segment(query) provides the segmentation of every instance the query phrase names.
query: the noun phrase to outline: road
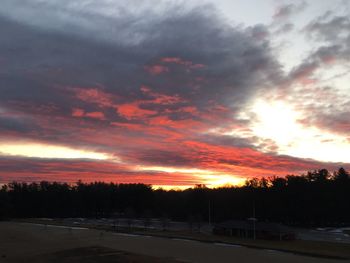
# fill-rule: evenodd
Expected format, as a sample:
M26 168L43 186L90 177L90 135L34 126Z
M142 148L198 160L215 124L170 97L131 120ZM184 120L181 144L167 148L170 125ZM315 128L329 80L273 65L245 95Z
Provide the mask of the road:
M217 244L205 243L180 239L174 239L135 235L107 232L79 227L75 228L60 226L48 226L36 224L8 222L0 222L0 256L6 256L0 258L0 262L8 263L25 262L24 259L34 257L67 249L95 246L110 248L142 255L146 255L166 259L174 259L183 262L219 263L234 262L238 262L243 263L247 262L272 263L282 262L287 263L291 262L296 263L331 263L350 262L350 261L319 258L298 255L271 250L255 249L232 245Z

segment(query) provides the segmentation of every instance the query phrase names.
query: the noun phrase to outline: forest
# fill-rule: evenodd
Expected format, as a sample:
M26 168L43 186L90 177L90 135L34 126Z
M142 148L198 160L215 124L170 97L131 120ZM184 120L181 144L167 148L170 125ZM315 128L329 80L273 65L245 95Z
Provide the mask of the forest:
M173 190L153 189L151 185L139 184L121 184L100 182L88 183L79 182L72 184L45 181L38 183L11 182L2 186L0 192L0 219L39 217L55 218L78 217L94 218L125 217L142 218L147 217L160 218L165 217L172 220L187 221L191 218L201 221L208 221L209 213L212 222L219 222L232 219L245 219L254 216L260 221L277 222L295 226L341 226L350 223L350 179L349 172L342 168L332 173L325 169L310 171L302 175L288 175L284 177L256 178L248 179L244 185L239 187L227 186L211 189L202 184L186 190Z

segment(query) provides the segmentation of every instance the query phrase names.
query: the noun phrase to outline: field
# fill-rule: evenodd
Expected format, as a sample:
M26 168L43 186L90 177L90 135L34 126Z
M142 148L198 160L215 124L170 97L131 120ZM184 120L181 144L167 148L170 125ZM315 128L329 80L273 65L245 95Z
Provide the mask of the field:
M108 232L93 229L58 226L47 226L36 224L13 222L0 222L0 262L9 263L25 262L34 263L59 262L68 263L76 263L85 262L89 263L100 262L104 263L115 262L160 262L224 262L280 262L321 263L350 262L349 260L340 260L299 255L266 249L257 249L219 243L209 243L173 238L167 238Z

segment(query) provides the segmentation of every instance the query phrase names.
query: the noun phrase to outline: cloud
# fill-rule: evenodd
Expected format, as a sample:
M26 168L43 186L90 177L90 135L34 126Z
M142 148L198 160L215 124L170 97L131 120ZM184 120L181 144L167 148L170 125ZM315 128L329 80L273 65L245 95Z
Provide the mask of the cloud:
M303 11L308 6L307 2L303 1L302 1L297 4L294 3L282 5L277 8L273 16L274 19L277 20L289 19L292 15L295 15Z
M40 180L67 182L76 182L80 180L87 182L98 181L103 181L121 183L133 183L140 182L158 185L181 185L192 186L204 180L203 174L220 177L220 175L228 175L244 177L258 177L299 173L322 167L335 171L339 166L348 167L345 163L329 164L285 156L280 156L265 154L246 148L242 148L222 146L211 146L210 144L187 141L182 149L175 146L174 149L154 150L144 150L131 152L136 163L127 164L111 162L107 160L102 161L78 159L73 160L12 157L0 156L0 164L2 168L0 172L1 183L17 180L22 181L42 181ZM160 167L155 169L152 167Z
M314 126L326 131L327 131L347 137L350 126L350 120L348 117L350 113L350 98L341 94L342 93L331 87L325 87L317 87L310 90L299 97L300 101L297 101L299 107L304 113L303 119L299 121L306 126ZM315 100L315 102L306 104L302 102L303 98L308 97L312 96Z
M24 134L36 129L37 128L39 128L35 125L31 125L28 121L15 118L7 116L1 116L0 114L0 131L2 132L11 131L20 134Z
M334 79L341 77L345 80L348 73L348 67L350 60L350 19L345 15L337 15L329 11L309 22L302 31L309 40L314 41L315 48L306 56L304 60L289 73L289 83L292 87L289 91L289 95L292 95L297 108L303 111L304 116L300 123L308 127L314 127L344 136L346 135L350 124L347 117L350 112L350 98L346 91L346 84L342 83L336 86L334 81L325 80L323 76L334 70L341 69L346 73L336 75ZM293 84L302 84L304 88L295 92Z
M256 43L254 29L243 29L230 26L210 8L203 6L192 9L175 6L170 7L173 15L160 11L150 18L150 7L143 1L141 11L129 10L127 6L115 4L112 8L114 12L106 14L108 2L83 4L83 2L73 5L67 1L44 3L40 1L4 1L4 9L9 12L2 14L0 32L7 36L0 48L6 67L1 78L2 96L1 101L6 107L29 113L38 114L38 106L51 104L58 108L56 114L66 117L72 113L72 109L78 108L86 112L100 112L113 122L121 120L111 112L129 105L136 105L148 95L139 90L146 84L155 94L170 98L187 99L189 106L202 111L219 104L232 108L240 107L259 89L268 88L273 82L279 67L272 55L268 44ZM138 105L141 110L152 111L144 105ZM135 36L140 34L137 41L125 36ZM165 68L169 69L169 74L160 74ZM94 25L91 18L87 21L88 15L93 16ZM176 113L169 107L173 118ZM38 13L47 15L39 17ZM164 106L161 111L167 110Z
M203 5L192 7L183 3L162 1L156 6L148 1L132 0L126 4L121 1L75 1L3 0L0 12L0 35L5 36L0 43L0 104L6 111L13 112L16 117L0 116L0 136L12 136L11 140L39 141L48 146L53 143L103 152L120 157L123 166L106 162L73 162L58 160L45 161L29 159L1 160L14 177L18 173L23 179L27 172L32 179L37 172L43 178L81 179L86 178L116 178L120 180L153 182L157 180L169 183L173 180L184 183L194 182L195 178L189 175L175 174L178 179L164 172L150 179L154 175L135 172L136 165L162 165L221 170L231 174L267 174L271 167L278 173L314 168L313 162L264 155L251 145L259 140L255 138L244 139L215 136L209 132L214 129L229 129L235 126L245 126L237 119L237 114L257 94L267 93L283 83L309 79L320 64L330 60L332 52L329 48L315 52L311 58L290 73L286 79L270 43L270 34L267 26L259 25L247 27L230 25L213 6ZM289 16L301 10L301 6L291 5L276 12L276 19ZM261 147L275 149L273 142L260 141Z
M280 35L281 34L285 34L291 32L295 27L295 25L291 23L288 23L284 24L278 28L274 31L274 34Z
M180 185L191 186L196 184L199 180L186 174L178 173L170 173L158 171L146 171L136 170L129 167L114 163L99 161L73 160L49 159L31 158L9 157L0 157L0 164L2 168L0 172L0 183L6 183L14 180L26 182L53 181L74 183L80 180L88 182L102 181L120 183L131 183L142 182L147 184L162 185Z
M65 6L63 2L57 12L51 5L35 1L33 5L28 1L19 6L18 1L5 1L6 5L13 8L7 18L3 17L2 30L8 36L3 48L10 76L19 74L28 76L30 86L39 86L37 82L43 77L46 81L60 85L70 85L79 84L83 87L93 84L98 84L106 87L105 91L117 95L122 94L128 96L145 83L158 90L201 99L203 103L214 94L235 104L241 104L242 99L250 95L255 89L254 85L264 77L270 78L269 69L278 66L272 57L268 46L257 45L249 32L228 25L211 9L203 7L181 12L177 10L170 16L160 13L150 19L147 13L117 14L113 16L94 14L94 26L85 26L86 14L92 12L91 6L87 10L83 8L78 12L68 6L63 18L73 21L76 34L72 34L72 27L55 28L53 21L64 24L61 13ZM174 68L172 73L158 79L143 73L145 67L155 67L149 62L163 58L165 64L172 64L165 61L163 55L175 58L185 66L193 68L201 68L206 65L205 69L184 74L182 68ZM215 82L217 87L214 93L210 85L203 83L200 88L201 95L194 91L190 81L205 75L209 83ZM122 36L142 34L137 42L125 45L124 41L131 38ZM39 21L28 24L37 13L47 11L51 17L34 19ZM58 93L57 100L61 92L53 87L49 87L52 92ZM16 67L15 61L21 61L22 67ZM164 87L166 82L170 82L173 87ZM18 88L22 83L12 83ZM103 34L109 34L109 38L105 39ZM235 94L239 94L239 100L235 99ZM11 59L16 55L17 60ZM46 94L37 97L43 98ZM130 23L134 20L140 22Z
M326 13L318 17L305 26L303 30L307 37L313 40L319 41L324 44L315 53L319 53L319 55L329 55L329 52L335 59L345 60L349 61L350 57L350 20L348 15L336 15L330 12L326 12Z
M72 116L75 117L86 117L95 119L104 120L105 120L105 116L103 112L84 112L84 110L78 108L74 108L72 112Z
M350 19L346 16L336 15L329 11L314 19L305 26L301 32L304 33L308 40L314 41L314 47L302 62L290 72L289 77L293 80L300 81L301 79L310 81L315 72L324 67L337 63L341 63L345 64L349 62L350 58Z
M165 66L159 65L153 65L151 66L145 66L145 70L151 74L152 75L158 75L164 73L169 72L169 68Z
M300 1L297 3L292 3L281 5L280 5L276 8L272 18L273 20L270 26L274 30L273 33L275 35L280 35L285 34L291 32L294 28L295 27L294 22L295 21L294 17L298 15L304 11L308 6L307 2L305 1Z
M345 37L349 34L349 30L350 20L347 16L334 16L328 12L323 15L315 19L311 22L305 27L305 31L309 34L310 37L329 42L339 41Z
M154 111L145 109L143 109L140 107L138 102L133 102L135 103L126 104L122 104L118 106L118 113L127 119L139 118L143 118L148 116L150 115L154 115L158 112Z

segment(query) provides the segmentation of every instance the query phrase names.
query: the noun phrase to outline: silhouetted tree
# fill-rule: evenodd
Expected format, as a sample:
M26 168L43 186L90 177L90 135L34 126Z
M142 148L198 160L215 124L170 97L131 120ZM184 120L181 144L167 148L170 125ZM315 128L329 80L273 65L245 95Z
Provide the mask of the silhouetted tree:
M349 173L342 167L340 168L339 169L337 173L336 172L335 180L342 182L347 182L349 179Z
M232 219L240 219L244 220L252 216L253 203L255 204L256 216L260 221L274 221L306 226L337 225L350 223L350 177L348 171L342 168L332 174L326 169L315 170L299 176L289 174L284 177L256 178L248 179L245 185L241 187L223 187L210 189L203 185L198 185L193 188L182 191L170 190L153 190L150 185L138 184L118 184L97 182L89 183L78 182L72 185L54 182L26 183L12 182L2 186L0 190L0 218L15 217L19 218L30 217L87 217L94 218L107 217L114 218L117 213L119 218L125 217L130 228L136 215L141 215L145 227L149 226L150 215L160 218L163 229L167 228L170 220L188 221L191 231L198 227L198 222L209 217L209 199L211 210L211 222L217 222Z

